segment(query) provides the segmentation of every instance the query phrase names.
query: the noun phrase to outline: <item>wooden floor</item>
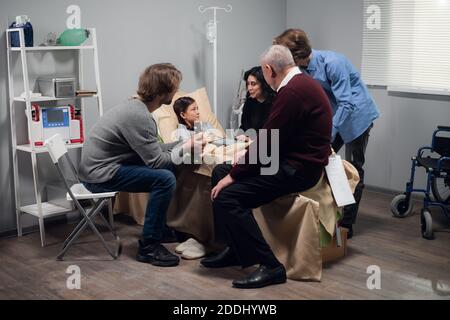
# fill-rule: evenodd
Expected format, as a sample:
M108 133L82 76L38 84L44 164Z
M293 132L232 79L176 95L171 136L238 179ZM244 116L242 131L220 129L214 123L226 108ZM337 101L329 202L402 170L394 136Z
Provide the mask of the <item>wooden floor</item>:
M49 227L47 233L51 245L41 249L38 232L23 237L0 240L0 299L284 299L450 299L450 223L439 211L434 214L435 229L439 229L433 242L420 237L420 204L416 205L415 214L405 219L394 219L389 212L390 195L366 191L361 205L354 238L349 241L348 256L340 261L324 267L322 282L302 282L289 280L286 284L255 290L239 290L231 287L231 281L246 274L248 270L233 268L210 270L200 267L199 262L182 260L180 266L173 268L160 268L136 262L134 258L137 246L137 240L141 227L122 220L116 224L124 245L124 253L118 261L111 260L93 234L87 232L77 245L70 250L63 262L56 261L55 257L61 242L74 225L61 224ZM81 270L81 290L69 290L66 286L67 277L66 268L71 265L78 265ZM367 277L367 266L378 265L381 270L381 290L369 290L366 285Z

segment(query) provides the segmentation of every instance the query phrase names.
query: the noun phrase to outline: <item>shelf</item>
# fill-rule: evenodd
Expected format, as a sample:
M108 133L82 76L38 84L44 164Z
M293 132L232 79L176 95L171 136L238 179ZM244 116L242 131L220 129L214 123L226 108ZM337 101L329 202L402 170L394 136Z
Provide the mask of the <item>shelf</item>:
M48 151L47 147L43 146L39 146L34 148L34 151L31 147L30 144L25 144L27 145L19 145L17 146L17 150L18 150L31 153L31 152L38 153L43 153L48 152ZM66 144L66 148L69 149L73 149L82 148L83 146L83 144Z
M94 46L90 45L85 45L87 46L47 46L29 47L25 47L23 50L26 51L43 51L64 50L90 50L94 49ZM17 47L11 47L10 50L13 51L22 51L22 49L23 48Z
M43 96L39 97L32 97L30 100L30 102L36 102L55 101L60 101L77 99L82 98L86 98L97 97L97 94L93 95L85 96L79 96L63 98L59 98ZM27 101L26 98L18 97L14 97L14 99L12 100L19 102L25 102Z
M24 118L22 113L20 118L15 118L15 112L18 107L19 113L24 110L29 118L30 104L33 103L51 106L70 104L79 104L83 107L83 102L96 104L99 116L103 116L103 108L98 60L98 50L96 32L95 28L89 28L90 35L88 40L78 46L44 46L24 47L24 28L9 28L6 32L6 38L10 38L12 32L19 34L20 47L10 47L12 42L8 41L6 51L8 59L7 63L9 91L9 108L12 151L14 155L12 169L16 199L15 203L23 203L16 208L17 218L16 222L18 235L22 236L22 215L32 215L41 219L76 211L65 207L64 203L54 202L50 203L46 197L42 198L38 190L42 190L41 185L43 179L39 177L39 168L45 164L46 168L50 164L40 161L40 157L47 157L48 148L44 146L36 146L30 143L33 136L31 131L33 127L29 124L24 126L23 121L32 120ZM57 62L57 55L69 55L65 58L73 63L74 72L79 80L77 84L82 90L89 91L93 88L94 94L60 98L50 96L28 97L21 96L21 92L15 92L13 87L18 80L14 79L20 75L23 82L21 86L23 92L31 92L34 87L29 85L36 77L49 75L36 73L36 68L30 66L39 66L39 62L35 59L27 60L34 57L43 57L51 54L56 63L55 68L59 69ZM19 188L20 184L19 165L19 156L15 156L20 152L30 153L31 168L33 175L32 180L33 184L27 187L34 189L35 196L34 200L21 201L21 195L23 191ZM96 81L86 88L84 82L84 71L87 67L84 62L85 55L92 56L88 60L89 69L94 72L89 72L90 78ZM39 223L41 246L46 246L45 227L43 223ZM76 149L73 153L80 153L83 143L65 144L67 150ZM17 135L28 137L30 140L26 139L20 140L20 143L29 142L18 146ZM86 102L83 98L93 98ZM29 78L31 69L33 78ZM38 157L37 153L43 155Z
M60 214L70 212L76 210L72 208L70 209L63 207L47 202L43 202L41 203L42 207L42 214L44 218L57 215ZM39 218L40 218L39 214L38 213L38 208L37 204L31 204L33 205L24 206L20 207L20 211L26 213L30 214Z

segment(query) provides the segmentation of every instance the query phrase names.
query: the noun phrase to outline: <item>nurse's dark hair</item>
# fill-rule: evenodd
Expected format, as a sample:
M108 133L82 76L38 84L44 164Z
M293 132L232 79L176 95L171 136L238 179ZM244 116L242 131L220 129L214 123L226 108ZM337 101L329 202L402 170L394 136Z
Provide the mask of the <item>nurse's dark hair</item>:
M300 29L288 29L281 34L273 39L273 44L276 44L286 46L291 52L295 62L297 65L299 60L304 60L302 59L308 58L312 51L311 45L306 33Z
M182 74L175 66L170 63L162 63L148 66L140 76L139 80L137 93L141 100L146 103L151 102L158 96L170 93L177 90L182 79Z
M189 97L180 97L174 102L173 107L175 113L177 117L179 123L182 124L186 125L186 124L185 120L181 117L181 113L186 111L190 105L192 105L195 101L193 98Z
M264 78L261 66L256 66L244 72L244 79L247 83L247 81L250 75L251 76L255 77L257 81L261 84L261 88L263 93L264 99L268 101L269 102L271 102L275 95L275 93L267 83ZM247 91L247 98L249 97L249 93Z

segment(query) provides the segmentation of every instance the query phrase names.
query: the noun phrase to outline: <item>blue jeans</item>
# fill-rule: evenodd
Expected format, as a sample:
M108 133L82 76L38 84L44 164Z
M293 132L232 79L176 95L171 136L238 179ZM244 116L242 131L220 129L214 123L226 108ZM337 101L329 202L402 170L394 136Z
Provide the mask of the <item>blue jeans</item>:
M146 166L132 165L122 165L112 179L106 182L100 183L83 183L88 190L94 193L117 191L128 192L133 193L146 192L150 193L149 199L147 205L142 236L142 241L161 241L163 236L163 229L166 223L166 213L176 186L176 180L173 167L166 169L153 169Z

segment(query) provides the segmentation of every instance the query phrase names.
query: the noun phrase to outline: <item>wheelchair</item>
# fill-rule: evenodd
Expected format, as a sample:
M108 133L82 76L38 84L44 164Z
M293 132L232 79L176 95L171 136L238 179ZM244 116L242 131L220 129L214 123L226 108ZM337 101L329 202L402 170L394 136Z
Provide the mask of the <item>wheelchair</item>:
M435 239L432 227L432 216L429 208L433 206L438 207L442 210L446 217L450 219L450 126L438 126L433 134L431 146L426 146L419 149L416 156L411 159L412 163L410 180L406 184L406 191L402 194L395 196L391 203L391 210L394 217L403 218L408 216L413 212L412 198L411 196L413 192L420 192L424 194L423 205L421 212L421 229L422 237L429 240ZM427 173L427 182L426 189L414 189L414 180L416 167L424 167Z

